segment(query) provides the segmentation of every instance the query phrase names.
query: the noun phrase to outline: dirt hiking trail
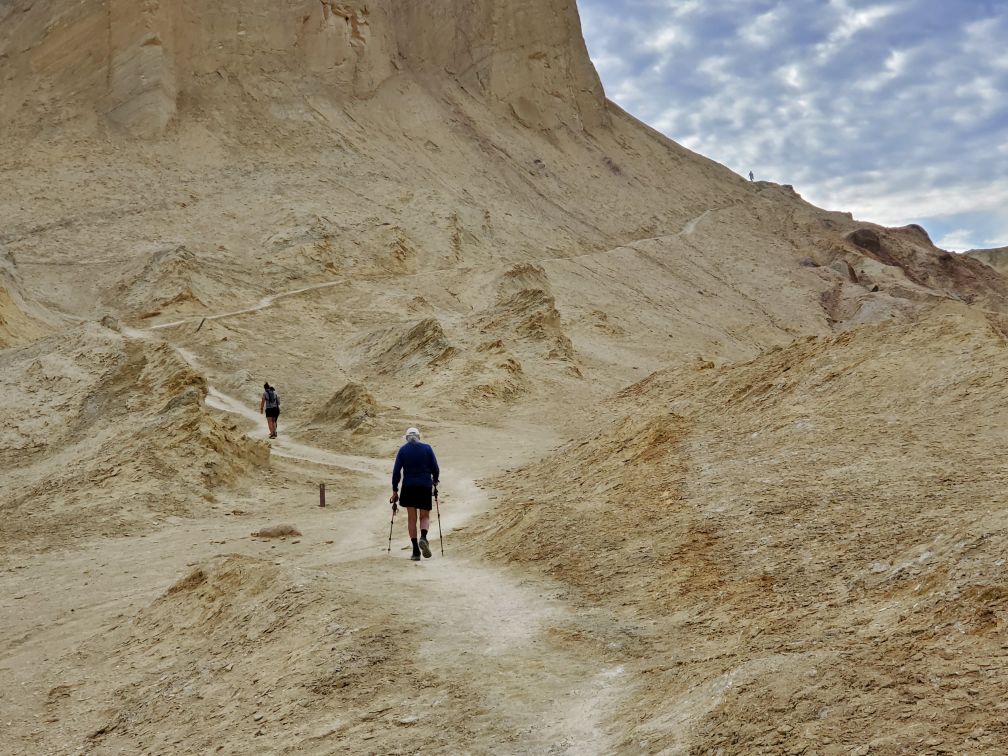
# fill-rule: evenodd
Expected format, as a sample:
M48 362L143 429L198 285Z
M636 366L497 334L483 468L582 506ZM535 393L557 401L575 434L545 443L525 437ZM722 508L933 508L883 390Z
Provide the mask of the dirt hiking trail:
M119 539L114 553L84 547L68 553L46 570L45 581L21 582L20 569L37 574L30 564L4 574L4 614L11 617L0 640L9 651L0 662L3 684L35 688L35 700L54 690L73 689L73 663L94 654L114 658L137 641L122 640L136 628L132 616L194 567L236 553L264 561L311 584L333 586L338 600L352 604L352 615L380 625L381 643L395 645L399 664L373 702L378 712L359 712L360 722L347 711L326 737L306 732L300 750L327 754L335 745L353 752L400 752L403 729L417 749L434 742L447 752L489 752L502 742L514 753L612 753L606 722L624 695L624 668L609 655L597 662L593 644L577 641L587 618L575 616L558 584L492 565L477 556L465 537L464 526L490 509L489 496L475 481L503 472L476 452L483 448L522 449L505 461L510 468L528 460L538 449L505 431L445 425L432 440L443 464L441 514L446 556L441 558L436 514L432 514L430 537L434 558L417 563L408 562L405 510L400 510L395 520L391 554L387 552L391 460L335 453L293 439L283 430L270 444L275 478L262 489L214 503L215 515L196 520L172 519L152 534ZM81 735L68 723L96 722L109 710L100 696L75 701L71 695L59 720L66 739L36 723L38 714L24 707L9 714L34 732L39 748L69 748ZM211 387L206 406L230 415L251 438L265 438L265 423L253 408ZM199 752L201 747L175 716L157 723L158 741L175 752ZM95 753L142 746L141 731L118 725L91 739ZM299 731L279 722L280 728L256 740L259 752L287 752ZM261 525L292 522L303 535L276 542L249 536ZM95 688L124 697L120 666L142 667L121 661L94 682ZM67 655L64 679L37 680L34 664ZM87 627L103 627L102 638L74 648ZM317 480L329 478L327 508L317 507ZM203 368L192 353L176 350L195 369ZM445 731L467 733L463 741L444 741ZM242 753L240 734L223 751ZM24 600L33 603L31 613L13 612ZM129 337L150 338L150 333L130 329ZM540 433L542 447L557 440ZM74 594L72 613L65 611L69 594ZM520 544L500 543L500 550L518 548Z
M404 616L422 624L430 617L430 631L416 652L422 661L437 667L439 677L465 681L474 688L482 700L495 702L489 717L519 735L514 747L531 752L598 754L611 752L612 746L605 734L605 716L620 698L622 667L591 664L591 654L576 655L549 642L549 630L573 622L572 610L556 597L557 587L546 582L529 580L471 557L452 555L460 547L450 539L456 529L489 510L490 502L475 480L499 472L466 457L462 449L473 447L464 441L461 448L442 444L442 459L451 459L452 477L442 487L452 487L450 510L442 515L443 534L449 536L447 557L441 559L436 512L431 515L430 541L435 557L417 564L403 564L406 510L398 510L390 555L380 553L364 556L361 543L375 537L376 526L383 521L381 505L352 509L341 516L332 550L339 561L355 562L355 587L379 597L386 607L395 607L393 617ZM336 454L296 442L283 435L271 442L271 454L293 460L342 468L380 480L379 490L387 489L390 461ZM244 404L213 389L206 403L256 422L252 437L263 433L261 420ZM425 716L437 720L440 713L433 707ZM325 575L328 564L316 566Z

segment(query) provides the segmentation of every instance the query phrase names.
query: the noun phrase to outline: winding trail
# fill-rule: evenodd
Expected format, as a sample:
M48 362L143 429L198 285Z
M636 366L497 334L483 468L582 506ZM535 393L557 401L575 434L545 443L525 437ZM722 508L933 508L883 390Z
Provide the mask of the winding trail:
M38 675L39 664L73 655L84 640L126 627L180 577L208 561L232 553L252 556L308 579L348 588L342 595L396 647L408 646L415 674L430 683L423 695L394 683L382 687L388 669L378 670L359 694L371 709L393 712L392 726L403 723L398 712L413 710L430 715L407 723L421 748L423 732L460 738L455 752L492 753L609 754L619 749L609 724L631 687L622 656L600 645L613 631L613 617L590 618L567 603L563 585L491 562L495 554L521 545L497 542L478 546L454 532L492 509L491 496L475 482L532 459L559 440L544 432L531 438L527 428L482 428L448 421L440 426L436 445L446 470L441 503L446 559L433 541L435 557L418 563L408 562L405 516L395 518L392 551L388 552L388 495L391 460L331 452L285 432L269 443L279 474L200 503L198 518L165 517L151 530L68 544L57 561L42 553L0 577L0 592L9 594L0 641L10 651L0 658L0 681L22 693L18 710L4 713L43 739L51 728L42 724L47 690ZM282 752L332 753L334 749L378 753L402 750L376 725L378 734L365 741L288 739ZM205 403L211 410L228 414L249 437L264 440L266 428L256 408L210 385ZM123 677L111 669L103 680L91 680L97 696L73 698L73 711L84 720L101 717ZM264 310L289 297L345 283L341 279L261 298L255 306L205 316L211 321ZM282 544L249 537L252 529L279 522L295 522L305 536ZM139 328L119 326L126 339L171 339L171 327L203 319L195 317ZM312 488L321 477L334 481L327 508L316 507ZM171 344L180 358L202 376L210 374L196 354ZM372 714L364 709L345 714L363 721ZM133 681L150 683L144 671L131 671ZM21 600L32 604L32 612L18 612ZM63 670L55 671L50 682L62 682ZM417 709L426 694L428 709ZM452 712L437 709L446 700Z
M264 297L255 305L245 308L208 316L195 316L150 326L146 329L151 331L167 329L194 322L199 322L204 319L209 322L256 312L272 307L279 300L292 297L308 292L334 287L346 283L345 278L340 280L321 283Z
M692 236L700 222L702 221L712 213L715 212L715 209L708 209L695 218L689 221L677 235L678 236Z
M394 606L393 618L430 617L431 631L419 639L418 659L437 660L437 678L445 685L461 685L474 696L473 710L455 715L466 731L483 729L489 738L505 724L515 737L505 750L519 753L610 754L615 746L605 725L628 690L623 665L598 665L594 648L581 642L557 640L581 620L562 599L563 590L552 582L495 566L449 540L446 559L440 558L437 541L432 542L436 558L416 563L406 561L405 516L396 518L393 553L387 554L388 514L374 505L351 502L387 500L391 461L336 453L296 441L285 433L270 442L271 454L294 465L322 465L347 471L356 482L339 493L351 494L327 509L301 507L293 517L307 537L315 531L331 535L327 546L285 552L294 565L315 570L337 584L352 575L356 596L372 597L374 616L386 616ZM445 535L490 510L491 502L474 480L500 472L501 459L476 460L476 429L461 426L437 442L443 463L451 459L450 495L443 495L441 516ZM257 410L210 386L205 405L239 419L247 436L263 439L267 433ZM244 313L267 308L281 298L324 286L316 286L265 298ZM123 328L125 336L146 339L175 322L142 330ZM206 373L195 354L176 347L178 355L197 372ZM234 523L217 521L208 527L227 539L234 536ZM411 691L403 691L404 699L394 705L411 705ZM494 715L488 721L481 712L489 705ZM522 460L517 456L505 461L511 465ZM207 318L229 317L236 311Z
M343 469L368 475L384 480L387 476L387 461L356 455L340 454L299 443L291 439L286 433L270 441L271 455L279 457ZM252 438L266 439L267 433L262 427L263 421L256 411L232 397L210 386L205 402L208 407L241 417L255 425L256 430L248 430L245 434Z
M306 293L347 284L347 279L341 278L337 280L319 283L262 297L255 305L215 314L192 316L148 326L142 329L129 329L134 336L147 332L169 329L190 323L209 322L259 312L272 307L279 301ZM681 230L673 234L634 240L613 249L618 249L642 241L649 241L693 235L700 222L721 208L709 208L686 223ZM548 257L537 260L538 263L575 259L599 254L597 251L578 255L559 257ZM413 275L424 275L455 270L453 267Z

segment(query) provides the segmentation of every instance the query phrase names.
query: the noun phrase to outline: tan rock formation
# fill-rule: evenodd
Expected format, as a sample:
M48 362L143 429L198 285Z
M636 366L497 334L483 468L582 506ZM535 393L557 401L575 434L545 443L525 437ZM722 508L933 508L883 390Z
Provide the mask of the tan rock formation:
M0 35L0 79L14 84L2 101L4 117L44 111L51 117L66 117L70 105L83 105L138 135L162 134L185 100L206 108L235 87L251 90L268 88L270 97L290 100L309 95L368 97L394 75L409 75L455 79L469 92L535 128L569 127L576 130L597 125L604 119L603 93L581 38L576 4L563 0L503 4L465 0L375 1L299 0L290 4L261 0L239 3L156 0L87 0L69 7L15 0L7 11L6 33Z
M965 253L967 255L981 261L1003 274L1008 274L1008 247L972 250Z
M31 341L49 333L54 324L54 319L47 312L39 312L39 308L30 306L25 300L17 279L13 262L8 259L0 257L0 349Z

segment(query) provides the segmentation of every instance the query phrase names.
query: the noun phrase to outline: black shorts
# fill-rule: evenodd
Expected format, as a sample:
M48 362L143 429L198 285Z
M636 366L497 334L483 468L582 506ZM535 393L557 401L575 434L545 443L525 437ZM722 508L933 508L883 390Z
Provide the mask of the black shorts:
M276 408L265 408L265 415L267 418L271 418L275 419L279 417L280 411L278 407Z
M423 486L406 486L404 485L400 496L399 505L403 507L431 511L433 507L432 500L432 488Z

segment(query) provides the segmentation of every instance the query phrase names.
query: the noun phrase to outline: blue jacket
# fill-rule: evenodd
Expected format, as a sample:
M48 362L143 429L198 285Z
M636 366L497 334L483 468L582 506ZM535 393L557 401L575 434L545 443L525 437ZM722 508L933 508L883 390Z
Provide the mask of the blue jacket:
M404 486L416 486L429 488L433 485L437 485L439 478L439 467L433 450L430 445L416 441L410 441L403 445L399 450L396 456L392 478L392 489L397 491L401 475Z

